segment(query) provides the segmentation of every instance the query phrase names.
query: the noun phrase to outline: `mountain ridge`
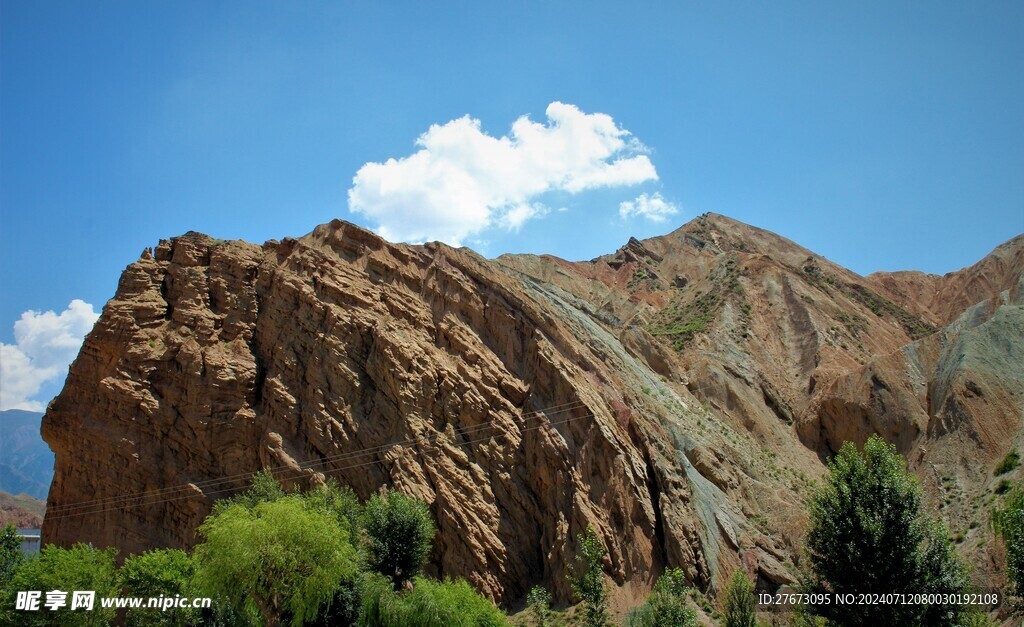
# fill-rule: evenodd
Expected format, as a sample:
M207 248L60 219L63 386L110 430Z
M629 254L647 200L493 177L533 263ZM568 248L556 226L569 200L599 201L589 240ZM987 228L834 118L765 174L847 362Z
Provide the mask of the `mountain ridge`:
M940 463L974 492L990 489L961 459L969 449L948 443L998 421L1002 434L1022 439L1015 383L987 378L985 404L964 401L967 385L956 385L946 429L925 429L910 399L902 407L914 418L888 423L873 414L889 406L861 396L873 377L849 375L940 333L954 350L979 355L1005 340L1018 347L1014 323L986 327L996 340L955 342L962 330L929 322L930 305L847 270L780 236L716 215L704 215L662 237L630 241L614 253L579 263L536 255L504 255L492 260L441 244L395 245L364 229L335 219L302 237L264 243L224 242L193 233L162 242L128 267L43 421L43 436L58 454L43 540L66 544L79 540L136 551L155 546L189 546L212 500L245 486L241 479L206 488L203 481L279 466L287 483L305 486L335 476L363 497L388 484L428 502L440 527L431 566L436 574L462 576L497 601L510 602L541 582L565 601L575 533L592 524L609 548L605 569L623 603L644 594L666 567L681 567L690 583L708 591L719 588L730 570L744 563L764 590L796 581L806 493L841 436L858 442L879 429L909 452L928 443L916 469ZM986 295L988 321L1016 315L1013 302L992 291L1022 273L1016 252L968 291ZM175 500L97 501L176 485ZM965 527L979 510L957 505L972 551L994 560ZM992 438L983 443L985 460L1001 456L1011 442ZM361 454L363 466L341 463L338 456ZM928 497L946 498L934 484ZM396 440L402 445L364 452Z
M53 474L54 455L40 436L40 427L44 413L19 410L0 411L0 448L5 453L0 460L0 490L13 494L26 493L34 498L45 500Z

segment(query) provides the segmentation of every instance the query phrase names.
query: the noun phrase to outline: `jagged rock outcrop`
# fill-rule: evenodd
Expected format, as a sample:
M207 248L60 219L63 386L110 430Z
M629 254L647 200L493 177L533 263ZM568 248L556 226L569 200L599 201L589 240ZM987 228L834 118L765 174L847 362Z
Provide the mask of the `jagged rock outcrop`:
M936 432L908 400L905 415L880 420L875 414L884 405L860 394L863 372L907 346L919 346L933 372L948 370L938 354L957 339L937 340L937 321L890 292L776 235L710 214L660 238L630 241L615 254L583 263L520 254L489 261L466 249L392 244L361 228L335 220L298 239L255 245L191 233L162 243L128 268L45 418L42 432L58 458L43 533L45 542L87 541L135 552L154 546L189 546L213 501L245 487L249 472L271 466L282 481L306 485L333 476L365 497L385 484L419 496L431 505L440 531L431 564L437 575L463 576L498 601L512 601L542 581L564 600L570 595L564 575L573 562L573 536L592 524L610 548L605 568L624 600L644 593L666 566L680 566L694 585L715 589L741 563L753 569L765 589L794 581L804 520L803 500L838 437L878 429L910 451ZM1020 439L1020 424L1000 406L991 428ZM968 433L958 421L942 418L942 433ZM1004 385L983 379L984 393Z

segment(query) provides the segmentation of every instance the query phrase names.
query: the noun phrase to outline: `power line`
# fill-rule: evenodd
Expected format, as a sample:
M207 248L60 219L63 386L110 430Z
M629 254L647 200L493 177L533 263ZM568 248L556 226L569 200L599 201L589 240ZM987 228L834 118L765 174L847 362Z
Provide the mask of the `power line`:
M208 492L191 493L169 498L146 502L141 499L136 503L126 503L97 509L60 514L53 518L59 519L98 514L108 511L161 504L199 496L207 497L212 495L238 491L237 487L230 487ZM524 433L545 427L564 424L585 418L593 418L594 414L587 414L555 422L544 423L520 430ZM354 464L335 469L322 471L322 474L329 474L375 464L382 463L382 460L371 460L371 461ZM489 440L494 436L490 436L455 444L457 446L463 446ZM439 432L424 442L419 442L420 445L431 446L432 442L445 433ZM300 473L282 479L286 480L302 478L304 474Z
M254 471L193 482L137 493L77 502L49 508L47 513L64 514L83 508L93 507L100 504L112 504L122 501L128 501L141 497L165 496L173 492L197 488L201 489L235 481L252 478L259 471ZM349 451L317 460L308 460L299 464L300 469L307 465L314 466L377 453L393 447L417 442L413 437L376 446ZM560 414L584 406L583 400L529 412L523 416L523 423L544 416ZM494 418L493 420L455 431L459 435L468 435L492 426ZM284 465L263 469L271 472L291 470L291 466Z
M83 501L54 512L48 511L46 515L58 519L98 514L108 511L160 504L198 496L206 497L227 492L237 491L238 487L229 487L211 491L201 490L167 498L146 501L149 496L169 496L170 492L188 488L199 489L199 483L190 483L164 490L160 490L91 501ZM409 439L358 451L352 451L342 457L353 459L405 444L415 444L421 446L433 446L435 441L447 433L441 431L422 440ZM304 471L340 460L331 457L299 464L299 473L282 479L287 480L305 477ZM522 433L546 427L566 424L580 419L595 417L590 413L559 421L543 423L521 429ZM319 471L323 474L329 474L380 463L384 460L371 460L334 469ZM467 435L495 425L490 421L464 430L457 430L455 435ZM486 441L494 437L493 435L464 442L452 442L458 447ZM227 477L200 482L205 487L212 487L228 481ZM580 402L565 405L555 413L563 413L585 404ZM232 476L233 479L255 476L259 471ZM529 420L539 419L547 416L539 409ZM291 466L281 466L262 470L278 470L293 471Z

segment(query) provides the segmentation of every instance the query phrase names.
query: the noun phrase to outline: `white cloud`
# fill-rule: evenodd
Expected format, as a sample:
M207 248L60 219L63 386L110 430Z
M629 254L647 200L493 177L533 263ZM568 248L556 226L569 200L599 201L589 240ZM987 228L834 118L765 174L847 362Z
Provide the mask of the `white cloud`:
M547 207L540 203L522 203L512 207L499 216L497 223L506 230L518 232L526 221L537 217L541 217L550 211Z
M659 192L649 196L644 192L634 200L622 202L619 206L619 214L624 219L628 219L634 216L639 216L655 222L663 222L669 217L678 213L679 209L677 205L665 200Z
M45 408L45 402L35 398L43 384L66 373L68 366L76 356L86 333L90 331L99 316L88 303L75 298L60 315L52 311L42 312L26 311L14 325L15 344L0 344L0 409L21 409L39 411Z
M548 212L535 198L552 190L573 193L604 187L631 185L659 178L644 146L606 114L585 114L573 105L554 102L546 108L547 124L537 123L524 116L514 121L509 135L496 138L482 131L480 121L467 116L439 125L433 125L415 141L420 150L409 156L380 163L367 163L359 169L348 192L349 209L375 222L382 237L399 241L441 240L454 245L492 226L516 231L527 221Z

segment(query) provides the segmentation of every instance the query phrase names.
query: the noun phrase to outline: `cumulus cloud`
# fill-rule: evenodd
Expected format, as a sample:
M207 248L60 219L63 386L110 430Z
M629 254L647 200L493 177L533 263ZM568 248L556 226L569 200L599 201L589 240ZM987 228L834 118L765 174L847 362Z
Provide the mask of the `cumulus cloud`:
M480 121L467 116L431 127L415 141L420 150L408 156L379 163L367 163L359 169L348 192L349 209L375 222L382 237L400 241L440 240L455 245L493 225L512 231L548 211L536 198L552 191L575 193L597 188L631 185L659 178L643 144L604 113L584 114L575 105L552 102L546 109L547 123L534 122L524 115L514 122L508 135L497 138L482 131Z
M77 354L86 333L90 331L99 316L90 304L75 298L60 315L52 311L43 312L25 311L14 325L15 344L0 343L0 409L19 409L39 411L45 408L45 402L34 398L44 384L66 373L68 366Z
M619 206L619 214L624 220L636 216L642 217L655 222L663 222L669 217L678 213L678 206L666 200L658 193L649 196L644 192L634 200L622 202Z

